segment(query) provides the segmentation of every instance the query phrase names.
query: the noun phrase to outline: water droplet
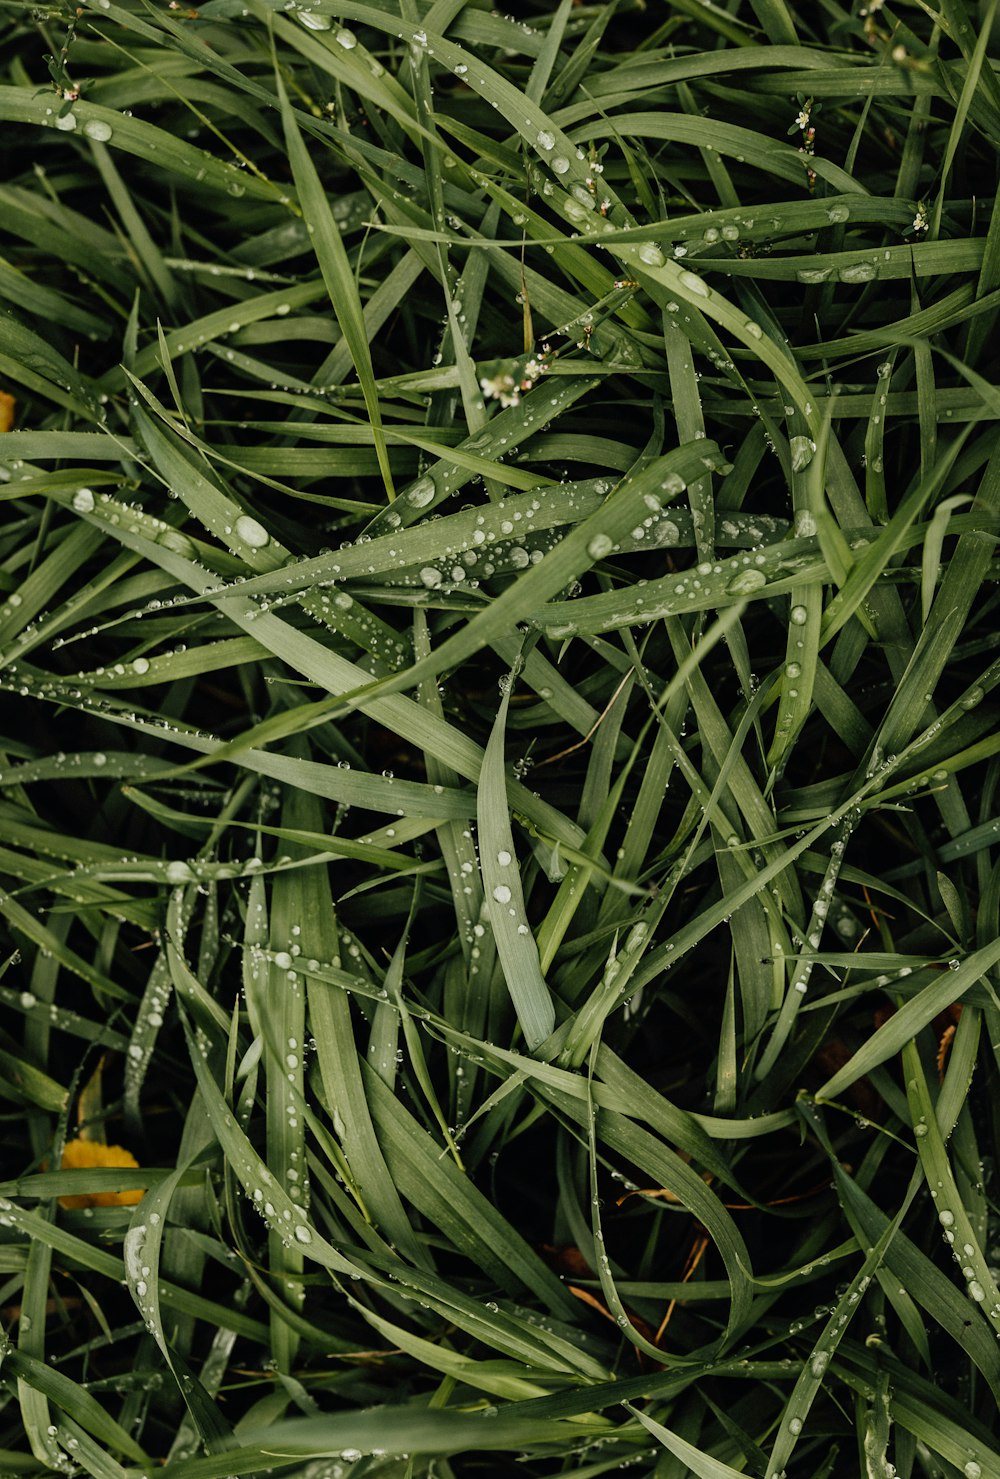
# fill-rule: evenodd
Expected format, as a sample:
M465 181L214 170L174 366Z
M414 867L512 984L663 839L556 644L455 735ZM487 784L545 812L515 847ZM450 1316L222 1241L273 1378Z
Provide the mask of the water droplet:
M547 130L541 130L537 136L536 143L538 148L542 150L549 151L555 147L556 141L554 134Z
M664 265L664 256L659 247L654 243L642 243L638 249L638 258L647 265L657 267Z
M727 593L735 595L750 594L759 590L766 584L766 577L762 571L754 569L748 569L740 572L731 579L726 586Z
M790 621L796 625L801 625L806 623L808 616L807 610L804 606L798 605L791 608L790 613Z
M832 204L827 211L828 220L834 224L844 223L849 219L850 215L849 207L844 204Z
M148 660L142 656L134 660L132 666L135 673L141 675L148 672L150 665Z
M410 489L407 495L409 503L416 507L425 507L433 501L435 494L435 486L433 480L428 477L424 477L414 484Z
M310 1230L307 1226L301 1224L297 1224L294 1229L294 1236L301 1244L309 1244L312 1240L312 1234Z
M77 126L77 120L75 116L71 111L55 119L55 127L62 131L73 131Z
M95 498L93 492L90 488L79 488L73 496L72 501L72 508L79 513L88 513L94 510L95 504Z
M354 33L348 29L341 27L336 34L335 39L338 44L345 49L353 49L357 44L357 39Z
M796 472L804 471L810 464L817 447L810 438L801 435L791 437L790 444L792 470Z
M508 903L511 898L511 891L509 887L505 885L498 885L493 890L493 898L500 903Z
M255 519L247 515L242 515L235 521L234 532L242 542L255 549L264 548L269 542L270 537L267 530Z
M110 125L103 120L91 119L83 124L83 132L90 138L99 142L108 142L112 137L113 130Z
M323 31L331 28L332 22L330 17L307 10L303 10L298 13L298 18L306 28L316 31Z
M497 853L497 861L500 866L508 866L512 860L512 854L504 848Z
M554 172L559 175L565 174L569 169L569 161L565 158L561 156L554 156L551 162L551 166Z
M591 559L598 560L610 554L614 547L613 542L609 536L603 533L595 536L588 542L587 551Z
M840 281L850 284L866 283L874 279L877 274L876 268L872 263L865 261L846 265L840 269L839 275Z
M706 282L698 275L689 271L683 271L680 275L680 281L690 292L698 296L709 297L709 288Z
M441 585L442 581L442 573L433 567L427 566L421 569L420 574L420 578L424 585L432 589Z

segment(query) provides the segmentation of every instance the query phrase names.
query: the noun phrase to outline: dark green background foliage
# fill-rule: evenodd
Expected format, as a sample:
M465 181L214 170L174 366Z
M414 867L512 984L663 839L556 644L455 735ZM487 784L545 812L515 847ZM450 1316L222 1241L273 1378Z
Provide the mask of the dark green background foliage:
M999 1476L998 1112L997 613L1000 78L987 5L746 3L521 3L512 17L464 1L92 0L1 4L0 385L16 397L16 429L0 439L0 915L0 1081L3 1115L0 1473L215 1476L277 1472L313 1479L582 1475ZM61 1145L79 1133L133 1150L142 1170L60 1171ZM59 1197L141 1186L140 1204L63 1207Z

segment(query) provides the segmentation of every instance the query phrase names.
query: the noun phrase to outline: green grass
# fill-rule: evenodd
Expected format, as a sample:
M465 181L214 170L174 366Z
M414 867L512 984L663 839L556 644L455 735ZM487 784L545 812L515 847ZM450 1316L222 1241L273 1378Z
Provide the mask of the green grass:
M1000 977L998 644L1000 197L1000 55L995 5L729 3L536 0L506 16L472 0L207 1L198 11L139 0L0 4L0 388L16 398L15 429L0 438L0 1112L0 1474L419 1479L580 1476L998 1479L1000 1370ZM79 1134L132 1150L141 1169L59 1170L63 1144ZM59 1198L143 1187L140 1203L64 1207Z

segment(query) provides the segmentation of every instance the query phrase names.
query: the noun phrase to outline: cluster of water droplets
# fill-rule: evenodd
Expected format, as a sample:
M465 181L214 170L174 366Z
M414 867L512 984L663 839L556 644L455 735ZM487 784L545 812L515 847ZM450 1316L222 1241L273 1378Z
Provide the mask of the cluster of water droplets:
M159 952L147 980L128 1042L124 1072L124 1097L127 1113L138 1116L142 1086L153 1055L160 1030L164 1023L172 993L172 984L169 967L165 955Z

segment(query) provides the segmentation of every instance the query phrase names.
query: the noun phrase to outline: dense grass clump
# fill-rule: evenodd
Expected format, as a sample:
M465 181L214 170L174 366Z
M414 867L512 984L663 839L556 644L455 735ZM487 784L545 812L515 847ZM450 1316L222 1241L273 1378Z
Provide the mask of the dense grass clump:
M0 1088L3 1122L0 1474L357 1479L583 1476L1000 1476L1000 1229L997 1208L1000 854L997 614L1000 49L993 4L797 5L788 0L526 0L507 16L472 0L82 0L0 4L0 387L14 428L0 437Z

